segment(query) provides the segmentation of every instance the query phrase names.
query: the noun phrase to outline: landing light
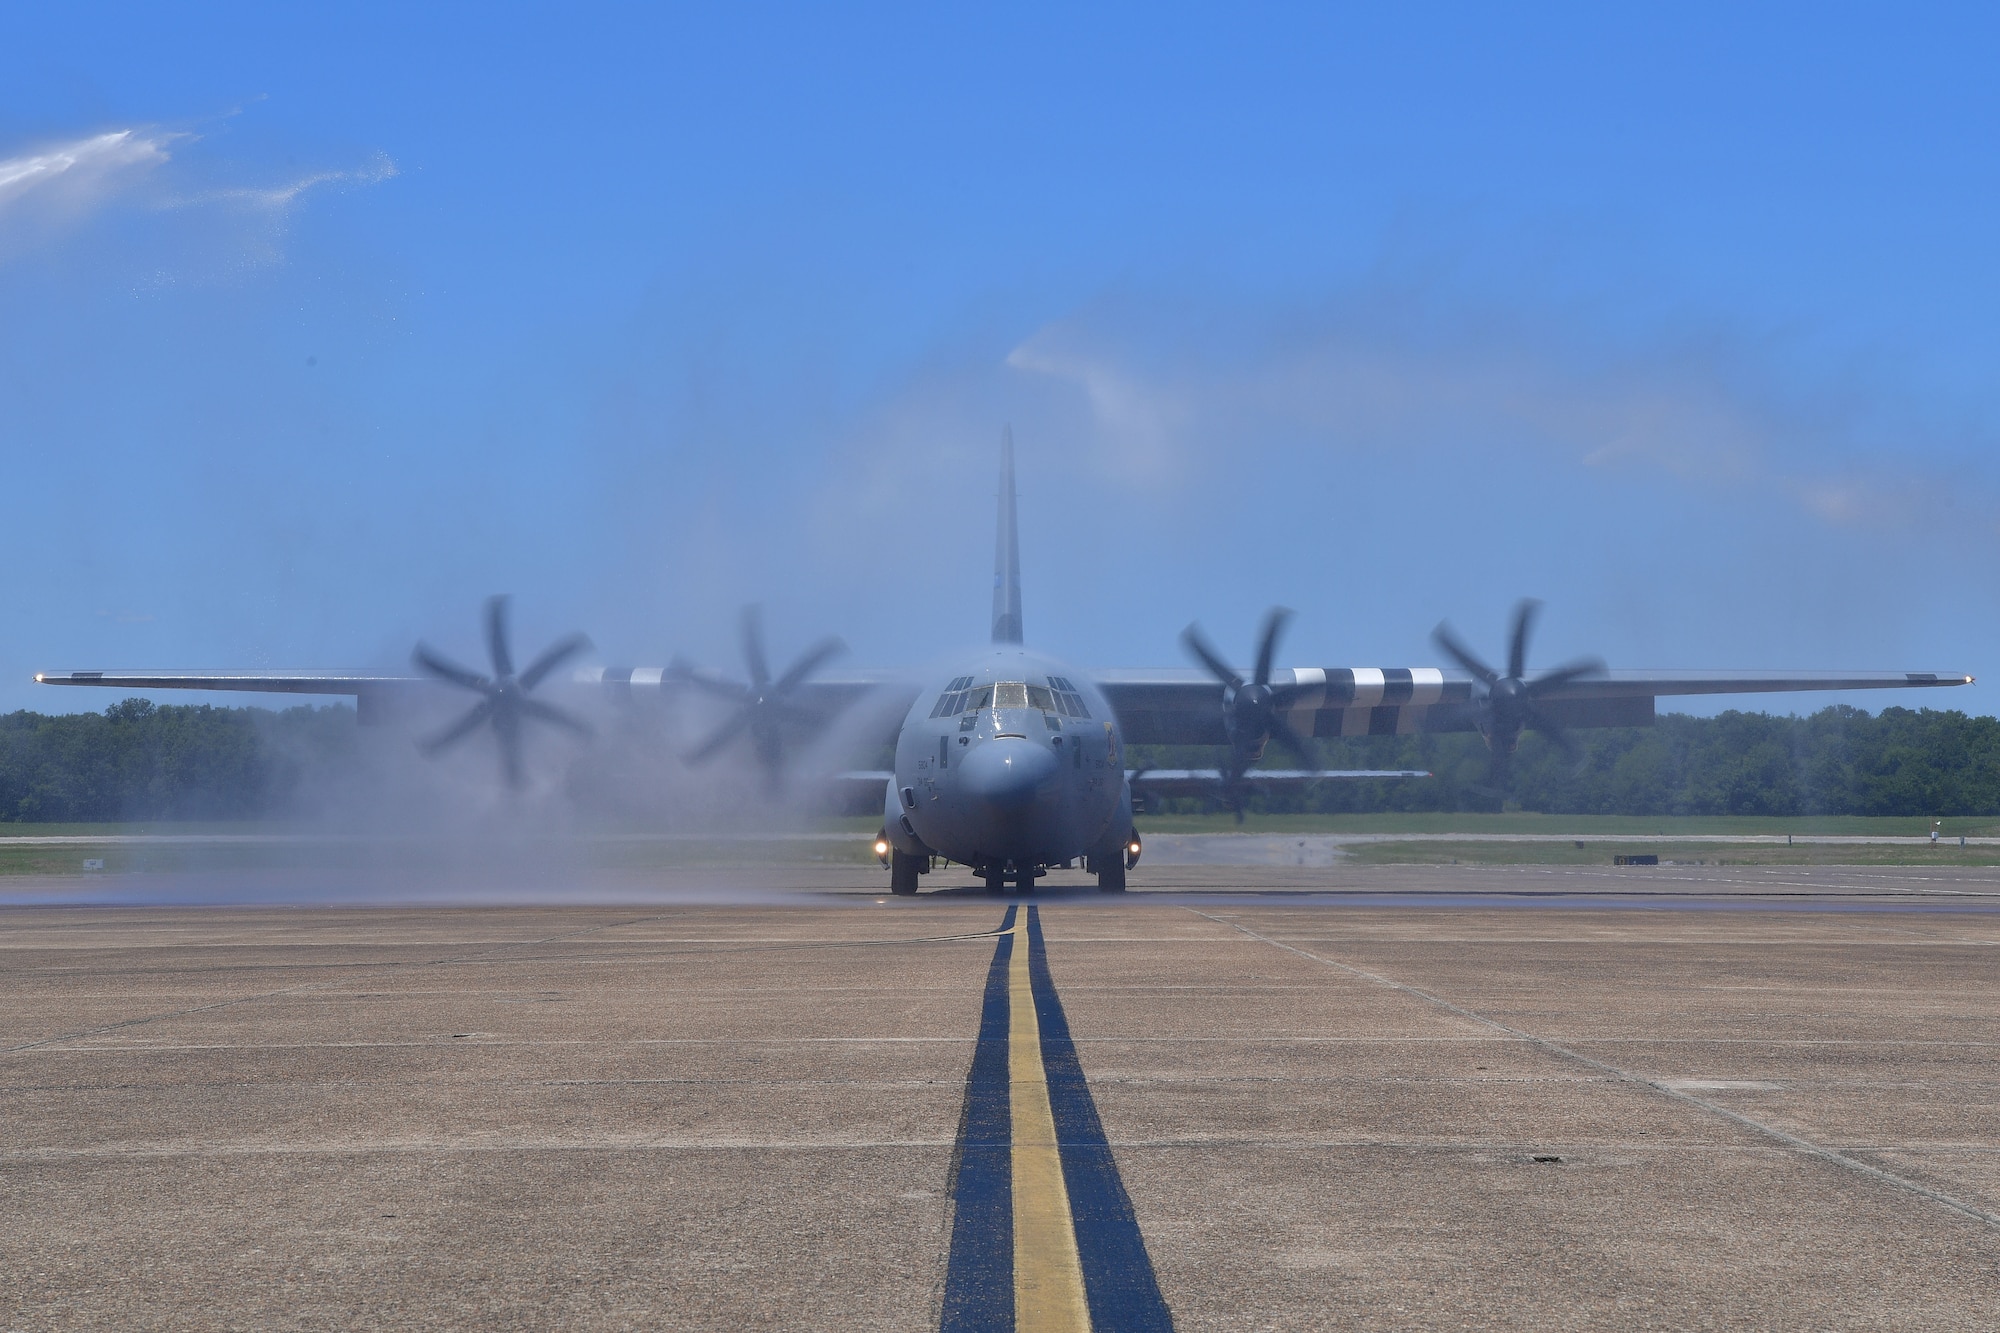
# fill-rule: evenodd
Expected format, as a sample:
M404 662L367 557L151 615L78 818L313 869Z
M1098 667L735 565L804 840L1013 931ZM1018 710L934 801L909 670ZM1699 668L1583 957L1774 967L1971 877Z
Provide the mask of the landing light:
M886 857L891 852L891 847L886 839L878 839L875 844L875 854L879 857Z

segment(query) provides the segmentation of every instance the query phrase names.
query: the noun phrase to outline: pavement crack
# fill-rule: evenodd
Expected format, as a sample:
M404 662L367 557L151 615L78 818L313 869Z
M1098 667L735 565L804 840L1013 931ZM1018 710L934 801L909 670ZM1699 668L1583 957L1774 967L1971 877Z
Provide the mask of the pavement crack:
M0 1048L0 1057L116 1032L160 1020L212 1012L240 1004L317 992L347 983L347 976L145 1015ZM806 949L883 946L974 941L994 938L996 931L986 930L943 935L900 938L793 942L620 952L617 960ZM604 923L536 938L498 944L478 951L434 958L352 965L360 969L377 969L388 972L414 968L462 966L490 961L497 955L574 939L604 931L666 919L676 914L668 912Z
M1760 1121L1712 1101L1589 1056L1547 1038L1491 1018L1425 990L1267 936L1233 921L1187 906L1189 912L1264 943L1408 995L1486 1027L1524 1041L1558 1057L1590 1067L1624 1083L1645 1087L1664 1097L1722 1118L1779 1142L1800 1153L1929 1200L1963 1216L2000 1230L2000 1216L1896 1173Z
M64 1033L0 1049L0 1055L8 1055L115 1032L161 1020L217 1011L233 1006L292 995L301 995L329 989L348 980L343 977L169 1010ZM471 953L416 960L386 962L368 965L389 972L404 969L444 966L480 960L511 949L533 947L611 929L663 919L671 913L658 913L636 918L606 923L532 939L500 944Z

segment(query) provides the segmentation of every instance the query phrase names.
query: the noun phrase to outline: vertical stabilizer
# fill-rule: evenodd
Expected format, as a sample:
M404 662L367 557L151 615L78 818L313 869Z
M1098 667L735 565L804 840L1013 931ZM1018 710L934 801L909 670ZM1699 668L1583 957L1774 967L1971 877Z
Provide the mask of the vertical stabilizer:
M1003 428L1002 452L993 600L992 641L996 643L1019 643L1023 641L1013 441L1010 426Z

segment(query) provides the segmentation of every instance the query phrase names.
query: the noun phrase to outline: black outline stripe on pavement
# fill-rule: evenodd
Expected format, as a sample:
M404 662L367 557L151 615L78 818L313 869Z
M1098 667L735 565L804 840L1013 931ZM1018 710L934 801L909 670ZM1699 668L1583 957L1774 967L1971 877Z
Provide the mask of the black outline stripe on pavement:
M1029 907L1026 924L1029 978L1040 1036L1040 1057L1057 1138L1091 1327L1098 1330L1172 1330L1173 1323L1086 1080L1049 968L1038 909ZM1002 923L985 990L979 1034L966 1087L951 1180L954 1216L940 1327L943 1333L978 1333L1016 1329L1009 1052L1009 982L1017 907L1010 906Z
M1173 1323L1077 1055L1065 1014L1050 975L1039 912L1029 908L1030 972L1040 1030L1042 1054L1093 1328L1100 1330L1172 1330Z
M974 1333L985 1330L1012 1330L1014 1302L1008 985L1016 907L1009 905L1002 923L984 994L980 1026L967 1084L954 1155L950 1190L955 1208L940 1329L945 1333Z

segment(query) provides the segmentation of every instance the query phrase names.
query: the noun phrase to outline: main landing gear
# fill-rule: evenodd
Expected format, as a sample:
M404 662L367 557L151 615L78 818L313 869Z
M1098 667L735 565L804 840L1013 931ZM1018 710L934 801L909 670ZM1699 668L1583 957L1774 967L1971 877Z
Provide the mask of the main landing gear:
M1139 834L1135 831L1129 834L1123 845L1115 849L1089 856L1086 861L1086 868L1096 874L1100 892L1125 892L1127 888L1127 872L1137 864L1142 849Z

